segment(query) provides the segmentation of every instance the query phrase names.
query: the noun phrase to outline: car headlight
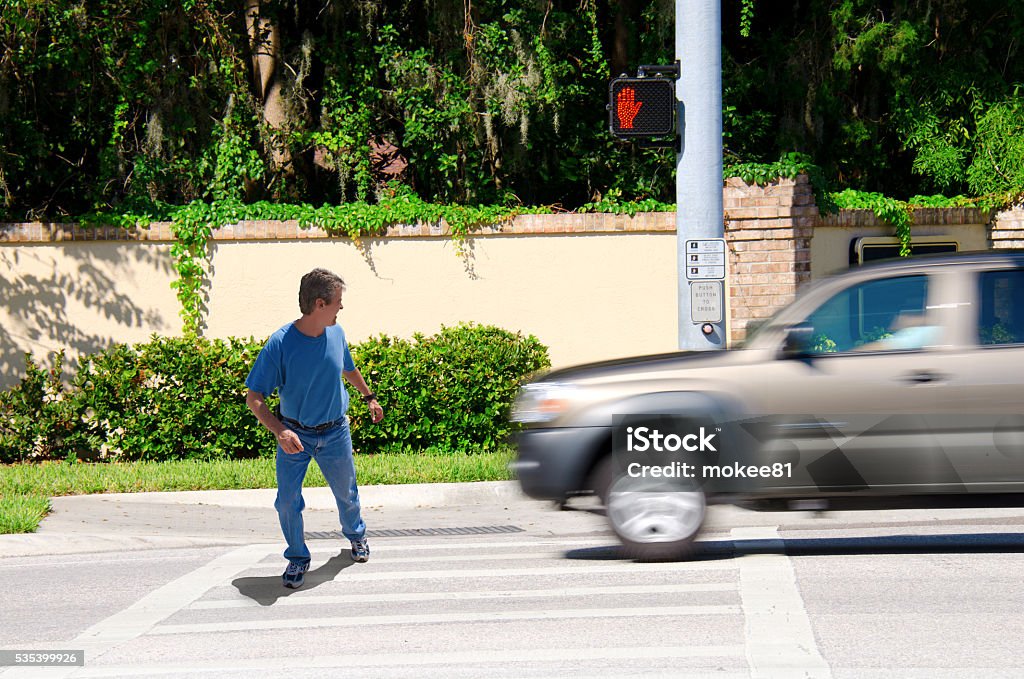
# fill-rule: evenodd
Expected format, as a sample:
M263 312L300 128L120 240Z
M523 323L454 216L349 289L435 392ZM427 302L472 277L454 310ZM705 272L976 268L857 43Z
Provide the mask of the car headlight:
M521 389L511 414L511 421L525 423L540 423L552 421L558 417L568 409L578 389L571 384L552 382L539 382L525 385Z

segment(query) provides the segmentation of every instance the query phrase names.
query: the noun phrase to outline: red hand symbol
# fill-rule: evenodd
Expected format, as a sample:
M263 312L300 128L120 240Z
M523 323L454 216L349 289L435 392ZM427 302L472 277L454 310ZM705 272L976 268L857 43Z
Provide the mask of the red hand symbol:
M630 86L619 91L617 97L617 114L621 129L629 129L633 128L633 122L641 107L644 102L635 101L635 89Z

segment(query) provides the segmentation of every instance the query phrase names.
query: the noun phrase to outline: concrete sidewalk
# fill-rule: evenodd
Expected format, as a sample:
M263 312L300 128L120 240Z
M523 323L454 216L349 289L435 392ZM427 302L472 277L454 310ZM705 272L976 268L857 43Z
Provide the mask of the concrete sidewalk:
M274 505L276 489L104 494L52 498L52 513L42 521L36 534L0 535L0 558L7 557L227 545L282 541ZM544 535L582 517L561 516L551 503L533 501L522 494L516 481L362 486L359 493L368 530L416 528L454 528L513 525L522 530ZM334 498L327 487L304 488L306 533L340 530ZM603 516L585 517L586 531L604 532Z

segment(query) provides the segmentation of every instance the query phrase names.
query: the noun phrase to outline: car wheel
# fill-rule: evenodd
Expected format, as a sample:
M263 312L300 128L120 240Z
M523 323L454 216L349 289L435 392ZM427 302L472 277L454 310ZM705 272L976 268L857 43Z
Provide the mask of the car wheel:
M602 464L594 478L593 486L602 499L610 526L622 543L627 556L644 561L684 560L692 554L694 541L703 523L706 507L704 492L687 480L639 478L615 474L610 457Z

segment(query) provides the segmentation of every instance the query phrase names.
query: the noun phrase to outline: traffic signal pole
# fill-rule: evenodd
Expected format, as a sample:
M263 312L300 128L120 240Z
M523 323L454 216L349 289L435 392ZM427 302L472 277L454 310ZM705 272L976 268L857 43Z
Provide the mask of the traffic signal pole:
M677 155L676 214L678 264L678 340L680 349L690 350L724 349L726 344L727 308L725 296L725 274L727 255L724 241L722 143L721 32L721 0L676 0L675 35L676 53L681 69L676 91L681 148Z

